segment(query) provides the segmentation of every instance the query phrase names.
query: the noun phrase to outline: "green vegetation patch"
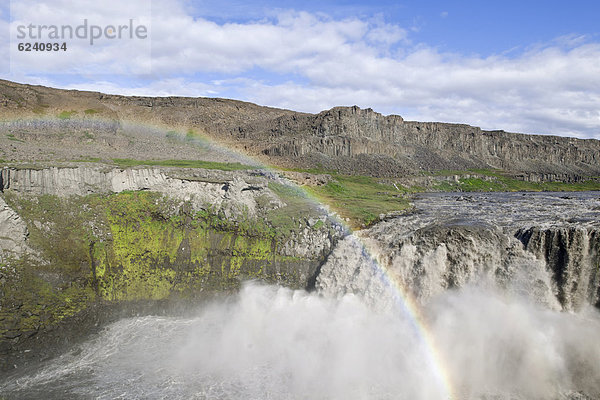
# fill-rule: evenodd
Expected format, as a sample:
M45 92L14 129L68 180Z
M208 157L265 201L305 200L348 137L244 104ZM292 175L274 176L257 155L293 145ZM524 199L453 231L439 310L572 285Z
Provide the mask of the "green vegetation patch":
M94 109L86 109L85 111L84 109L84 114L87 115L93 115L98 113L98 111Z
M226 290L237 288L242 280L250 278L260 278L273 281L277 280L275 264L283 259L275 254L277 244L274 231L264 224L246 220L234 222L208 210L195 212L187 204L175 212L176 204L156 193L146 192L131 192L109 196L106 200L106 215L113 243L95 243L93 251L93 263L99 295L110 300L129 300L150 299L155 300L178 296L188 297L207 289ZM299 282L286 283L297 286Z
M102 162L102 159L98 157L83 157L72 161L79 162L85 162L94 163L98 163Z
M554 182L529 182L513 178L506 175L503 171L499 170L474 169L466 171L439 171L434 174L440 176L482 175L479 177L463 177L458 179L458 181L442 181L434 185L433 189L440 191L458 191L471 192L494 191L508 191L512 192L519 191L581 191L600 190L600 180L595 180L591 179L586 181L574 183Z
M82 197L74 196L67 199L49 195L37 196L19 196L6 192L5 199L24 219L28 225L30 245L45 256L46 263L27 262L32 267L27 279L39 285L32 293L42 299L52 296L63 296L67 287L79 291L68 295L83 299L101 298L112 301L133 300L157 300L178 296L189 297L206 290L236 289L243 279L259 278L274 282L279 281L293 287L301 285L292 263L303 261L277 255L277 249L292 229L299 229L297 216L305 215L305 209L288 207L284 227L276 226L279 216L274 214L268 220L243 218L233 221L210 210L193 211L190 204L181 204L155 192L121 192L110 196L92 195ZM60 275L62 283L51 283L43 277ZM30 274L38 276L35 280Z
M210 144L210 140L203 134L199 133L192 129L188 129L186 132L179 132L175 130L171 130L167 131L165 135L167 139L183 141L188 142L197 146L205 148L208 148Z
M144 160L122 159L117 158L112 160L117 166L123 168L138 166L156 166L171 167L192 168L215 169L229 171L255 169L255 167L238 163L226 163L198 160Z
M401 186L379 181L375 178L364 176L351 176L332 174L334 180L323 186L306 187L306 191L315 196L323 203L327 204L343 218L349 218L351 227L356 228L366 227L377 221L380 215L393 211L400 211L411 207L406 195L410 191Z
M59 119L64 120L70 119L71 117L77 113L75 110L70 110L72 111L63 111L59 114L57 116Z
M199 135L192 130L193 129L188 129L188 130L186 133L186 140L190 141L194 140L201 137Z
M16 137L14 134L7 134L6 136L9 140L13 141L22 142L20 143L25 143L25 141Z
M95 299L96 295L89 285L76 281L72 282L68 285L53 285L47 280L43 279L38 266L30 260L25 259L17 261L11 261L11 267L0 267L3 273L4 281L2 288L3 295L0 299L0 337L21 336L28 336L33 334L41 328L47 327L79 312Z

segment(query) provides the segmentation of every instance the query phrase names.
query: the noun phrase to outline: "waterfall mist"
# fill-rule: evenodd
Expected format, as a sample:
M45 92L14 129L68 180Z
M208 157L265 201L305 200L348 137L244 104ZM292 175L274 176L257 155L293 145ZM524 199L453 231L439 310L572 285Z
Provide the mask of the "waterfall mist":
M455 396L463 399L578 398L574 391L581 391L590 396L600 396L600 348L597 344L597 333L600 329L600 313L588 307L576 314L556 312L532 303L528 300L485 288L471 287L446 292L427 303L423 309L440 361L438 365L431 365L426 344L409 316L395 308L379 309L366 304L360 297L350 294L335 298L270 286L247 284L238 295L228 300L212 303L193 318L142 317L120 320L78 349L51 362L35 373L5 383L1 391L16 398L68 398L291 399L443 399L447 395L435 369L440 367L449 377Z

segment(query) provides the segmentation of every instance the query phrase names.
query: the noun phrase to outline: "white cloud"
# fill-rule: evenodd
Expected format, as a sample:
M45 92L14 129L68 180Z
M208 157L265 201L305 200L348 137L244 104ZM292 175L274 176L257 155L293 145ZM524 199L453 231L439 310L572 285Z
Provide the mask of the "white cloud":
M133 19L133 28L143 25L150 29L151 4L150 0L130 0L111 4L94 0L79 0L75 2L64 0L45 1L27 0L11 1L11 16L13 20L10 25L11 45L11 69L20 73L35 75L66 73L94 75L150 73L151 39L128 39L129 27L121 31L123 39L99 39L90 46L91 26L95 24L100 29L110 26L129 26L129 20ZM66 43L68 51L18 51L17 43L30 43L49 42ZM60 40L54 40L48 35L55 26ZM70 36L80 34L86 34L86 40Z
M366 37L369 41L376 44L391 45L395 44L401 41L405 41L407 38L407 34L406 30L394 25L388 24L382 24L377 26L376 26L369 30Z
M600 138L600 44L580 36L563 36L548 44L533 44L523 53L510 52L487 57L444 53L425 44L412 44L408 31L402 27L380 21L355 18L339 19L304 12L284 11L271 18L242 23L221 24L188 15L182 2L174 0L153 2L151 30L152 59L145 48L136 47L135 43L125 43L117 47L77 46L72 53L77 62L73 71L90 76L88 83L77 87L125 94L221 96L237 92L247 100L262 104L315 112L337 105L357 104L387 113L399 113L409 119L471 123L487 129L501 129L537 133L565 134ZM47 7L39 7L39 18L45 22L64 19L68 8L70 19L75 21L92 16L101 23L136 12L133 8L124 11L89 2L88 7L76 8L66 0L58 0ZM53 81L48 71L67 71L74 61L50 54L42 64L20 62L18 76ZM110 78L114 74L129 75L132 83L124 87L114 84ZM147 85L147 70L149 65L156 80ZM212 76L211 81L199 82L193 76ZM16 15L26 14L24 5Z

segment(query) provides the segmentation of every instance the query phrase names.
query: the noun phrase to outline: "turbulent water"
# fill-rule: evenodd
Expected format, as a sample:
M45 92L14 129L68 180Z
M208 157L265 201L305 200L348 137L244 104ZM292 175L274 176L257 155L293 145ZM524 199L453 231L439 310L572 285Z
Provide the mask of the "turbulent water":
M251 283L245 285L238 295L203 306L193 318L149 316L119 320L68 353L0 383L0 397L24 399L102 398L112 399L450 399L600 399L600 314L595 306L598 292L598 226L600 219L600 193L560 194L430 195L415 202L419 212L381 223L358 236L349 236L339 244L322 268L313 293ZM421 322L405 308L404 296L415 297Z

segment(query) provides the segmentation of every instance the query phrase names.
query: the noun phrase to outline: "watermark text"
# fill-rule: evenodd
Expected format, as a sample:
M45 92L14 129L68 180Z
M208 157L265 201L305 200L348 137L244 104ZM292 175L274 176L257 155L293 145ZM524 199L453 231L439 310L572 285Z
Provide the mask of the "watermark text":
M48 40L60 40L60 41L77 39L88 40L90 45L102 39L114 40L129 39L146 39L148 36L148 29L145 25L135 23L133 19L129 19L128 24L113 24L101 25L89 24L88 20L84 19L81 25L43 25L30 23L26 25L22 24L16 27L17 32L16 39L21 40L41 41Z

